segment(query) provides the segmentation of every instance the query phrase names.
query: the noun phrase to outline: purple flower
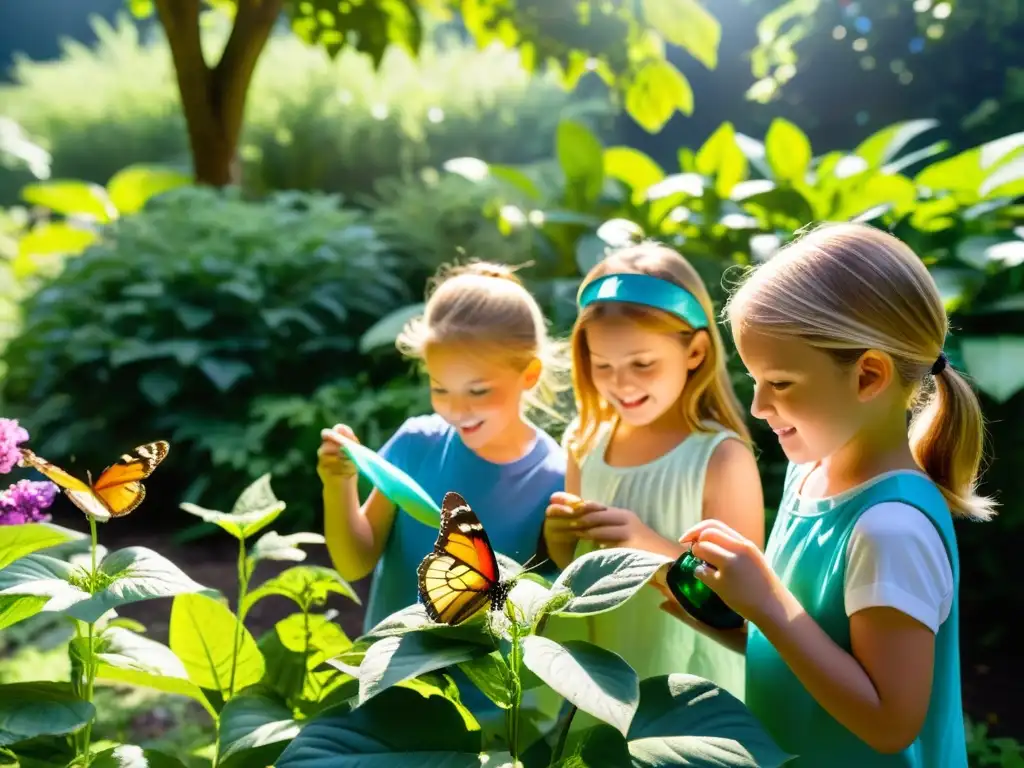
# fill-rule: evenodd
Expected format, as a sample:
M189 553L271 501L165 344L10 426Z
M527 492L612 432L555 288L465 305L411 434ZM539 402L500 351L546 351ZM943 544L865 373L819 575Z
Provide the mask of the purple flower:
M52 504L59 489L54 483L47 481L38 481L20 480L0 494L0 525L15 525L33 522L44 522L49 520L51 516L42 512Z
M8 474L18 462L21 457L19 444L28 440L29 436L26 430L20 426L18 420L0 418L0 474Z

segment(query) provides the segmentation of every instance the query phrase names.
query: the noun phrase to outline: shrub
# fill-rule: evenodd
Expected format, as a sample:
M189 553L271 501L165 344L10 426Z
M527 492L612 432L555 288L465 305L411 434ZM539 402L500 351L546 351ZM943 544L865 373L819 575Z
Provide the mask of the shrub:
M173 468L191 483L210 483L210 500L218 502L223 482L213 483L217 467L230 467L248 476L245 465L216 441L222 432L247 426L253 400L275 396L306 397L324 384L353 377L364 369L353 340L383 313L411 298L395 272L397 265L360 213L340 208L335 197L282 192L261 203L246 202L236 193L186 187L155 198L144 211L109 226L102 241L66 263L64 271L23 302L23 329L6 350L7 373L3 396L33 430L46 435L39 452L59 460L73 453L88 466L101 469L113 457L95 452L95 446L128 445L163 437L177 444ZM246 457L266 452L270 460L292 448L251 442L243 447Z
M333 61L287 33L272 38L259 62L249 94L242 146L246 184L256 189L316 189L334 192L369 191L374 180L427 166L467 151L500 162L526 161L547 153L559 116L574 116L596 123L612 113L607 100L564 91L554 78L533 78L520 66L517 53L496 47L483 51L447 40L426 47L417 63L399 50L390 50L376 73L365 56L346 52ZM188 143L166 42L158 29L147 42L126 16L113 27L98 19L95 24L99 43L94 51L76 42L64 42L64 58L53 62L16 61L10 76L16 85L0 88L4 111L51 152L53 175L103 183L124 166L135 163L189 163ZM12 174L0 186L0 202L12 202L29 176ZM213 27L205 34L222 37L224 29Z

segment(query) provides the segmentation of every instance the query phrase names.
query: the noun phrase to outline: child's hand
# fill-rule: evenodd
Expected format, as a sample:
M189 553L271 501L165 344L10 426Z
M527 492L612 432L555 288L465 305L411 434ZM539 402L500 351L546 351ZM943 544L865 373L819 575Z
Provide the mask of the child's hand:
M599 547L626 547L661 553L668 546L676 548L674 544L668 542L643 523L636 514L629 510L612 507L584 514L580 522L579 538L596 542Z
M779 602L780 592L783 588L760 549L752 542L718 519L706 519L686 533L679 541L684 545L691 545L692 554L706 563L695 570L695 576L714 590L730 608L756 624Z
M588 502L573 494L565 492L555 492L551 497L546 512L544 527L544 536L549 546L575 546L578 539L581 526L580 517L586 513L604 510L604 506L594 502Z
M341 448L341 436L358 443L358 439L350 428L343 424L338 424L330 429L322 429L321 434L322 442L317 452L318 459L317 468L318 474L324 483L351 478L357 474L357 469L355 465L345 452Z

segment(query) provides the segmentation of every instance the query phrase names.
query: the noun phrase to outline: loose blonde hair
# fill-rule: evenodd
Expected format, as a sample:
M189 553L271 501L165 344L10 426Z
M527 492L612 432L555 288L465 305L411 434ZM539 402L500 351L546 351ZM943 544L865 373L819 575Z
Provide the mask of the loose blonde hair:
M986 521L994 514L995 500L977 495L979 469L983 452L984 426L979 401L967 381L948 364L934 376L928 375L939 359L948 330L948 320L938 288L921 259L901 240L874 227L853 223L820 225L785 247L769 261L753 270L726 304L725 312L736 331L747 325L769 335L797 338L832 355L842 365L854 364L867 349L882 351L891 358L913 414L909 428L910 442L915 461L940 488L954 515Z
M588 323L598 318L621 317L650 331L690 337L700 332L706 332L711 340L705 359L691 372L678 402L688 428L696 432L707 432L710 428L703 421L712 420L733 431L750 445L750 435L727 371L723 343L719 330L713 322L705 329L695 330L679 317L659 309L645 305L619 302L596 302L585 307L578 315L571 335L573 387L578 409L578 425L568 441L569 448L578 460L590 450L602 424L614 418L614 409L600 397L592 376L590 354L585 331ZM649 275L682 287L696 298L709 319L715 318L711 298L697 271L677 251L655 242L645 242L620 249L610 254L590 271L581 283L580 294L589 283L607 274L634 273Z
M524 408L564 423L565 418L558 409L559 394L569 389L567 344L549 336L546 320L540 307L510 266L485 261L473 261L462 265L443 265L428 285L424 314L409 321L398 336L396 346L404 356L423 362L428 346L436 344L467 344L498 357L518 371L524 371L535 359L541 362L541 373L537 382L524 398Z

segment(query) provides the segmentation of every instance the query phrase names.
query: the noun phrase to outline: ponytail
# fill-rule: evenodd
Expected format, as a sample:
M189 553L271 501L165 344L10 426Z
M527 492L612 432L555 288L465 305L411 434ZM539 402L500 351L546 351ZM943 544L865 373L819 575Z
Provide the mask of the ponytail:
M984 427L982 413L977 397L968 382L949 365L945 365L933 376L934 386L923 406L915 413L910 426L910 443L915 460L940 489L954 514L973 520L990 520L995 514L996 503L993 499L976 494L984 442Z

